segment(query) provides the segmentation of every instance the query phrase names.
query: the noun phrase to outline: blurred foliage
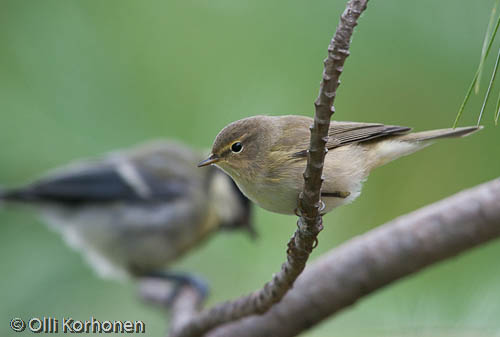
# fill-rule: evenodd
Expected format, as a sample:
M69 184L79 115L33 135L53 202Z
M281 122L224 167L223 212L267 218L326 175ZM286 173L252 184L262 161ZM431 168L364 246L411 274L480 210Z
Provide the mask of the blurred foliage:
M27 182L44 171L74 159L91 156L157 137L176 138L194 146L208 148L218 131L230 121L256 114L312 114L326 50L346 1L247 1L243 0L133 1L129 0L43 1L2 0L0 14L0 144L0 183L6 186ZM351 57L347 60L337 101L335 119L378 122L413 126L418 130L451 126L477 62L493 1L437 0L408 1L371 1L354 35ZM11 207L0 210L0 250L2 273L0 280L0 335L14 335L7 323L14 317L54 316L87 319L93 315L98 319L145 320L149 336L162 336L166 328L165 314L138 301L134 282L122 284L97 278L90 268L29 210ZM304 335L309 336L457 336L491 336L500 334L500 271L498 264L500 245L497 241L474 250L401 281L369 297ZM375 171L365 185L364 192L356 202L327 215L315 257L346 240L395 217L479 183L498 177L500 170L498 150L500 132L487 117L484 130L466 139L448 140ZM261 238L255 244L242 234L223 233L171 268L196 272L208 279L212 286L211 304L254 290L268 280L284 260L286 242L295 228L295 218L256 210L256 219ZM479 97L472 97L460 124L474 124L480 104Z

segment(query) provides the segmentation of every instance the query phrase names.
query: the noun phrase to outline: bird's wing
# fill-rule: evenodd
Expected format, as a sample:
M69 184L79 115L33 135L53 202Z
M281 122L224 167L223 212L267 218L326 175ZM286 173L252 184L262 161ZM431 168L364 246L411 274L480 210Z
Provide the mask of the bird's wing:
M118 165L105 164L101 165L88 167L73 171L63 172L51 175L23 188L13 189L4 193L3 198L7 200L24 201L52 201L73 204L91 202L100 202L124 200L170 200L180 197L184 194L184 184L181 180L169 181L159 181L152 176L140 171L133 166L123 168Z
M387 125L372 123L341 122L340 122L332 122L329 131L329 140L327 144L328 149L354 143L367 141L372 139L386 136L404 134L411 130L411 128L402 126Z
M349 144L363 142L377 138L393 135L398 135L406 133L412 129L408 127L388 125L373 123L341 122L332 121L329 130L329 138L326 146L328 149L332 149ZM293 157L298 158L305 157L307 153L307 149L294 153Z

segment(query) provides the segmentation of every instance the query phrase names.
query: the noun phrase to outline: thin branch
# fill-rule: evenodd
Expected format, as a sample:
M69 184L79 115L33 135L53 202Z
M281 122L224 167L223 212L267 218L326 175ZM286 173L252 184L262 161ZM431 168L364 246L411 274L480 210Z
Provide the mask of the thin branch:
M325 156L327 152L326 146L331 117L335 110L333 105L337 89L340 83L339 79L342 72L344 63L349 54L350 43L354 28L360 15L366 8L367 0L350 0L341 18L335 34L328 47L328 55L324 62L324 69L319 94L315 102L315 117L311 129L310 146L307 157L307 165L304 174L304 183L303 192L299 197L299 211L302 215L298 222L298 229L295 234L295 249L304 252L302 258L306 261L322 228L320 191L323 180L322 175Z
M195 288L191 287L183 287L179 293L176 297L174 302L171 308L172 312L170 323L170 331L174 331L178 330L183 326L197 313L200 308L201 299L200 294Z
M179 288L174 284L166 280L157 278L141 278L139 285L139 295L141 299L151 304L171 310L170 330L176 330L197 313L204 299L204 295L199 290L190 285L184 285Z
M350 241L322 256L305 270L292 289L283 300L262 316L253 316L221 327L211 332L208 337L294 336L313 326L328 317L353 304L365 296L403 277L413 274L426 267L453 256L486 242L500 237L500 178L455 195L394 220Z
M280 271L261 289L233 301L224 302L210 309L201 312L183 324L173 323L178 328L171 330L171 337L189 337L200 336L222 324L230 322L252 315L265 313L286 294L305 267L306 262L317 240L317 236L322 228L322 219L320 213L320 193L323 164L326 151L325 145L328 139L328 132L331 116L334 111L332 107L344 62L348 55L351 37L360 15L366 8L367 0L350 0L341 18L335 34L328 48L328 56L324 62L325 66L319 95L315 103L315 114L314 123L311 129L310 147L308 153L306 170L304 174L304 189L299 198L298 210L302 214L298 221L298 228L288 243L287 260L282 266Z

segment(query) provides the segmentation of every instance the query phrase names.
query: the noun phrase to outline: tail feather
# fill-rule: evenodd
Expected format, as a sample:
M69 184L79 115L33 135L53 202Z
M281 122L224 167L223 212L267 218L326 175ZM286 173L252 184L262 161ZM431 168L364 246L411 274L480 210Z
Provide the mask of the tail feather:
M13 202L20 201L26 201L28 200L28 196L24 192L23 190L9 189L4 188L0 187L0 203L3 202L8 202L15 201Z
M29 188L11 189L4 189L0 188L0 202L22 202L20 203L39 201L36 194L33 193Z
M477 131L483 128L482 126L476 126L472 127L464 127L452 129L453 128L445 129L441 129L419 132L402 135L394 138L399 140L406 141L424 141L445 138L453 138L464 137Z
M453 129L441 129L405 134L387 138L383 140L372 144L372 150L369 155L368 164L369 168L372 169L383 165L400 157L408 155L425 147L432 144L432 140L444 138L452 138L463 137L482 129L482 125L477 127L465 127Z

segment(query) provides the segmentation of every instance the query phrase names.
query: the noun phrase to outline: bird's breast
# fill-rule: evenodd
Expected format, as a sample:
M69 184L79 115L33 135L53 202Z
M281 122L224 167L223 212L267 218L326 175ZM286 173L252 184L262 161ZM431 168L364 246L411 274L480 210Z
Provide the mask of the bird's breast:
M263 176L255 177L251 180L244 179L240 176L234 176L233 179L239 188L245 196L263 208L270 211L285 214L294 214L295 209L297 206L297 199L299 191L296 182L290 181L285 181L279 178L271 178Z

